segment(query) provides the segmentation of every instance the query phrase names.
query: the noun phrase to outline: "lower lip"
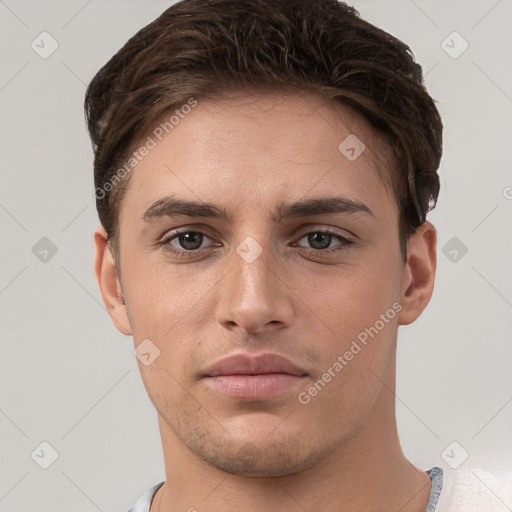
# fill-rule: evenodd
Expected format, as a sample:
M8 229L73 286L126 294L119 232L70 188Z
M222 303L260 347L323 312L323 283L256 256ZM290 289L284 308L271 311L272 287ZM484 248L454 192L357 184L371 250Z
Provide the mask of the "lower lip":
M272 398L292 389L304 380L305 376L300 376L282 373L276 373L272 374L246 375L227 375L208 377L207 379L214 388L224 394L234 398L250 400L258 400Z

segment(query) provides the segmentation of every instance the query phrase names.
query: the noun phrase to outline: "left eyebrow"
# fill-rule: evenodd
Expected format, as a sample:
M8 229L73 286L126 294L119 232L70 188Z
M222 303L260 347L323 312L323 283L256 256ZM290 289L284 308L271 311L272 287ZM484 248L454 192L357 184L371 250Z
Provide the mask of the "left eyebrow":
M330 196L326 197L315 198L288 204L282 203L278 205L275 212L271 214L271 220L276 223L280 222L284 219L297 217L318 215L322 214L337 213L353 214L358 213L365 213L375 218L374 214L369 207L362 202L341 196Z
M343 196L329 196L309 199L292 203L279 203L274 212L270 212L270 220L275 223L279 223L288 218L304 217L323 214L336 213L352 214L359 213L365 213L375 218L375 216L369 207L363 203ZM172 217L181 215L193 217L206 217L230 221L234 220L233 216L223 207L208 203L189 201L170 196L166 196L155 201L144 213L141 219L145 222L150 222L165 217Z

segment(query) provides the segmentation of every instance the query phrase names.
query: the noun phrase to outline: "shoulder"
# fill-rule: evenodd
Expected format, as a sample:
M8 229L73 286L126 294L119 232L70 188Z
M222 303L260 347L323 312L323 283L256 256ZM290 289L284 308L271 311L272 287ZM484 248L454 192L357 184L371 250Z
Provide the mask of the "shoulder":
M151 502L154 496L158 490L164 483L164 481L162 481L150 488L145 494L140 497L137 501L127 512L149 512Z
M442 488L436 512L500 512L512 508L512 469L508 468L487 467L479 465L466 465L455 470L448 467L443 467L443 479Z

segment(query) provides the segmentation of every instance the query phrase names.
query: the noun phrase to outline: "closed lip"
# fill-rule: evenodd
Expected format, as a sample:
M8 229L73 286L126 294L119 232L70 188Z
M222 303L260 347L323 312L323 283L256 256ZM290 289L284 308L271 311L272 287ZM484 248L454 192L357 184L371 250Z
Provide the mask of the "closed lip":
M298 376L303 376L308 375L306 371L285 357L275 353L266 353L258 355L252 355L241 353L237 353L218 360L206 370L204 377L213 377L225 375L257 375L283 373Z

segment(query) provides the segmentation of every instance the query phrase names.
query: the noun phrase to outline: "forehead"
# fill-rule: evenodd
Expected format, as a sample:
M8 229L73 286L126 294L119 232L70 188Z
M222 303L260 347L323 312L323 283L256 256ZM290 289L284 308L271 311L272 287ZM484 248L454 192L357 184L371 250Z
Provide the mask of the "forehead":
M133 171L123 204L140 212L158 197L170 194L210 203L214 202L241 207L246 211L251 207L269 210L271 202L292 197L296 199L306 195L326 195L335 189L356 200L366 198L374 202L385 196L390 199L389 192L379 176L387 173L386 167L392 160L391 148L365 119L346 106L313 94L300 94L260 92L200 101L193 109L185 109L169 123L173 113L163 115L149 133L151 148Z

